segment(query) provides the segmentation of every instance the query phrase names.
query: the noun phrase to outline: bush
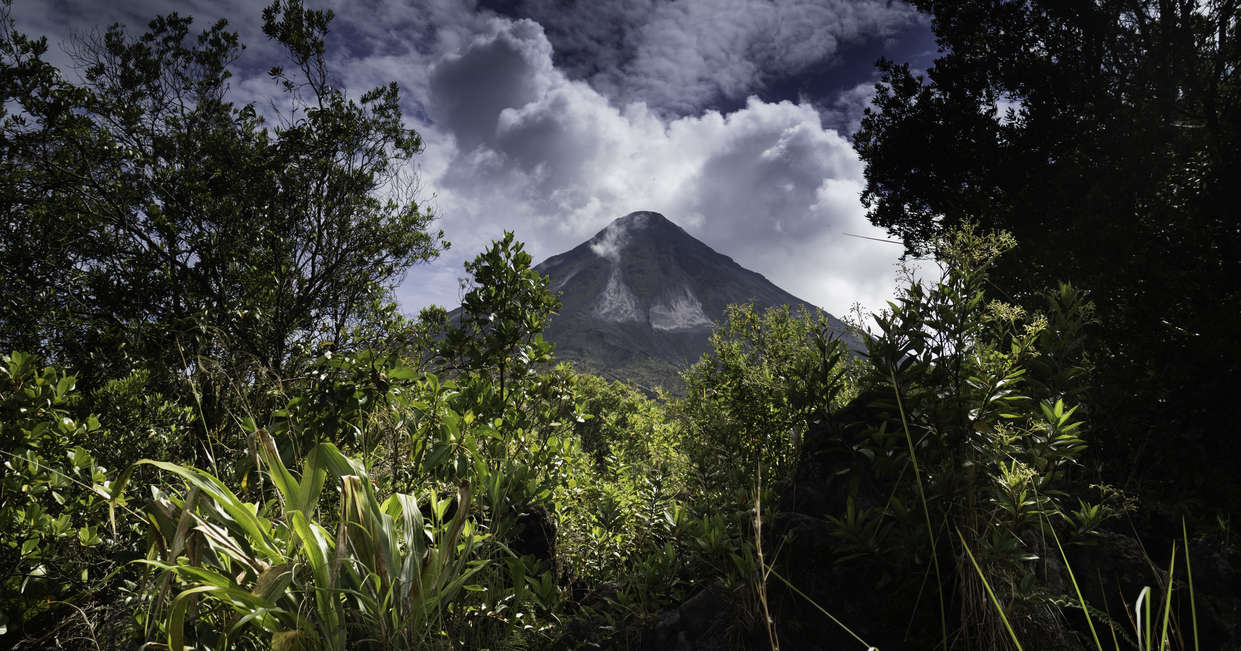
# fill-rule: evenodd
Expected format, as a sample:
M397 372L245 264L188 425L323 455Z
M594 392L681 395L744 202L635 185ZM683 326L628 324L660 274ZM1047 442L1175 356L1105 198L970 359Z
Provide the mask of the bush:
M988 274L997 259L1015 244L1007 234L982 234L967 226L939 243L940 276L928 285L912 280L886 312L876 317L877 333L868 337L868 369L860 379L861 393L829 426L816 431L813 449L821 468L798 477L807 491L839 497L814 506L828 511L824 528L832 542L823 552L838 568L865 567L873 585L854 589L880 588L885 597L877 621L909 620L912 635L944 644L960 634L969 648L999 648L1008 640L1007 625L987 600L985 586L991 586L1017 633L1047 649L1074 645L1058 604L1073 602L1051 533L1067 543L1087 536L1123 505L1091 489L1092 476L1079 464L1088 430L1082 409L1073 403L1090 371L1078 337L1091 316L1091 306L1082 293L1067 285L1047 294L1048 314L1034 314L988 297ZM893 635L873 622L860 622L878 635ZM887 638L880 646L908 644L910 638ZM826 480L827 492L812 483Z
M26 636L45 635L69 609L61 603L83 602L113 565L107 554L98 548L108 547L107 500L110 494L107 472L86 449L97 445L108 436L94 415L80 421L69 416L76 398L74 377L52 367L40 367L32 355L16 352L0 357L0 453L4 455L0 478L0 591L0 637L7 645Z
M705 479L717 489L733 488L748 496L761 470L764 486L789 477L797 461L801 439L807 428L827 417L831 409L851 397L848 350L842 341L832 335L826 315L791 314L787 307L772 308L760 316L749 306L729 306L725 323L711 335L712 352L684 373L687 390L679 409L683 416L692 458Z

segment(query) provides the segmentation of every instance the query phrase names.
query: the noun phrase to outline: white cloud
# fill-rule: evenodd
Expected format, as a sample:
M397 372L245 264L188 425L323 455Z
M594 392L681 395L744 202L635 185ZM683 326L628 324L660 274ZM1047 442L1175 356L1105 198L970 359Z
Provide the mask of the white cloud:
M876 79L858 84L836 95L828 107L820 107L820 111L827 125L838 130L842 134L850 135L856 132L860 126L865 110L871 106L875 93Z
M424 179L436 195L439 214L455 249L433 268L433 275L442 279L445 267L457 269L505 229L514 229L538 260L580 243L621 215L637 210L659 211L700 239L799 296L841 315L856 301L878 308L889 291L899 247L845 236L845 232L876 236L857 199L862 187L861 163L847 141L834 130L824 128L814 107L790 102L768 103L751 97L741 109L727 114L712 111L678 118L664 118L640 101L619 106L584 82L571 80L551 65L551 48L538 25L529 21L500 21L453 51L445 52L432 65L429 105L434 123L423 129L430 143ZM425 271L415 269L401 293L408 309L433 299L450 303L457 286L428 291ZM507 70L506 79L524 79L520 87L493 81L496 70Z

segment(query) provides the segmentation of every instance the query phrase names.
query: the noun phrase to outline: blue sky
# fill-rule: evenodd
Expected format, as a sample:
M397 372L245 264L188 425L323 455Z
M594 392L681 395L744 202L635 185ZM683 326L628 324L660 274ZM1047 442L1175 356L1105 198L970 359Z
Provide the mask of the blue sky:
M335 0L307 5L336 12L328 53L334 74L354 95L391 80L400 83L406 117L427 143L415 169L423 202L433 210L453 247L436 262L411 269L397 293L405 310L412 313L428 303L455 306L463 264L506 229L515 231L538 261L580 243L621 215L637 210L659 211L703 241L793 293L842 316L856 302L876 310L891 293L900 247L845 235L883 236L867 223L859 199L863 168L848 140L873 90L875 60L882 56L925 69L935 49L927 20L903 3L880 0ZM119 21L137 35L150 16L174 11L195 17L198 27L226 17L248 48L235 70L234 101L265 103L273 89L263 73L280 54L260 34L261 1L229 0L97 2L82 0L14 0L12 11L21 31L48 37L55 62L71 65L65 46L73 36Z

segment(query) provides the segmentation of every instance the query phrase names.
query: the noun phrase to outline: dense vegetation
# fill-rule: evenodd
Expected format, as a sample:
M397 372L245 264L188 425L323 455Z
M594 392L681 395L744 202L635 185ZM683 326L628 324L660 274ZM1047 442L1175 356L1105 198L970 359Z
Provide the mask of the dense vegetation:
M867 166L865 197L873 222L902 237L911 250L927 250L936 234L967 221L1011 232L1021 244L992 274L998 291L1027 307L1045 287L1066 280L1089 292L1099 314L1088 341L1096 373L1089 399L1096 426L1092 456L1107 463L1110 480L1146 494L1235 512L1241 492L1235 467L1241 458L1235 435L1220 423L1220 411L1241 381L1241 348L1231 342L1241 323L1241 232L1236 221L1235 184L1241 176L1241 44L1236 1L1096 0L1088 2L914 2L932 16L942 54L924 74L882 61L883 83L854 143Z
M540 334L558 303L511 233L465 266L471 280L459 313L431 309L410 321L391 304L394 281L447 246L399 176L421 143L403 124L395 85L350 99L331 82L323 42L332 15L280 0L264 11L264 32L287 51L290 69L276 68L279 116L228 102L229 67L241 46L222 23L194 36L189 18L160 17L137 39L117 27L78 48L84 81L72 84L42 58L46 45L0 23L3 232L0 256L0 646L337 649L352 648L1229 648L1241 643L1229 518L1236 454L1223 405L1236 374L1236 227L1220 203L1236 171L1237 3L926 3L945 53L924 80L893 64L856 142L867 164L873 218L937 260L938 276L908 283L862 337L867 354L853 355L818 315L733 307L712 338L713 352L684 373L685 395L656 397L561 366Z

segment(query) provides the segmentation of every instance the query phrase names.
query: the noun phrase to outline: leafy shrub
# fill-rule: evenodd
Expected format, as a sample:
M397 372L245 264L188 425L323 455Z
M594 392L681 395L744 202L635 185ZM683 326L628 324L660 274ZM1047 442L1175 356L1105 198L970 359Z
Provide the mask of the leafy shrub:
M593 376L575 375L572 381L585 418L574 428L589 456L572 474L568 483L557 490L561 519L561 556L573 580L587 586L616 585L619 599L632 596L642 612L650 612L683 592L679 583L689 560L678 537L685 522L693 477L691 464L682 449L679 423L666 415L662 407L633 388Z
M826 315L791 314L787 307L770 308L765 314L756 314L751 306L729 306L725 323L711 335L713 354L705 356L684 374L688 394L679 406L685 422L692 457L707 481L717 488L739 487L746 496L762 470L765 486L790 475L797 461L801 437L809 426L826 418L832 408L850 397L847 350L843 342L832 334Z
M193 409L176 403L151 386L150 372L144 369L135 369L125 376L110 380L90 393L89 404L100 422L107 427L108 435L97 437L90 443L89 448L100 462L112 468L121 468L138 458L173 459L191 458L195 452L186 444L192 438L187 435L195 418Z
M996 648L1008 640L1005 623L987 603L984 586L992 587L1014 627L1028 639L1039 639L1044 649L1073 644L1056 603L1072 599L1052 541L1052 530L1067 540L1086 535L1116 510L1108 505L1090 503L1090 478L1079 462L1088 428L1072 398L1078 397L1089 370L1077 337L1090 318L1090 306L1082 293L1066 285L1047 295L1049 318L987 297L988 274L996 259L1015 244L1007 234L984 235L967 226L939 243L940 277L928 286L913 280L877 320L878 333L868 340L870 365L859 401L850 411L854 421L840 425L837 432L852 432L834 441L844 455L863 455L869 463L843 468L831 481L848 487L843 513L829 514L836 543L832 551L838 563L875 562L883 571L875 581L898 594L922 594L912 577L934 577L935 611L921 625L945 645L949 636L963 635L968 648ZM982 570L975 573L970 552Z
M86 551L103 545L107 536L106 518L109 487L106 468L98 464L85 447L96 445L105 434L94 415L80 421L69 416L75 399L75 378L52 367L40 367L32 355L16 352L0 357L0 451L3 455L0 477L0 591L0 636L7 644L22 636L47 632L56 602L75 598L87 592L112 567L107 555Z

